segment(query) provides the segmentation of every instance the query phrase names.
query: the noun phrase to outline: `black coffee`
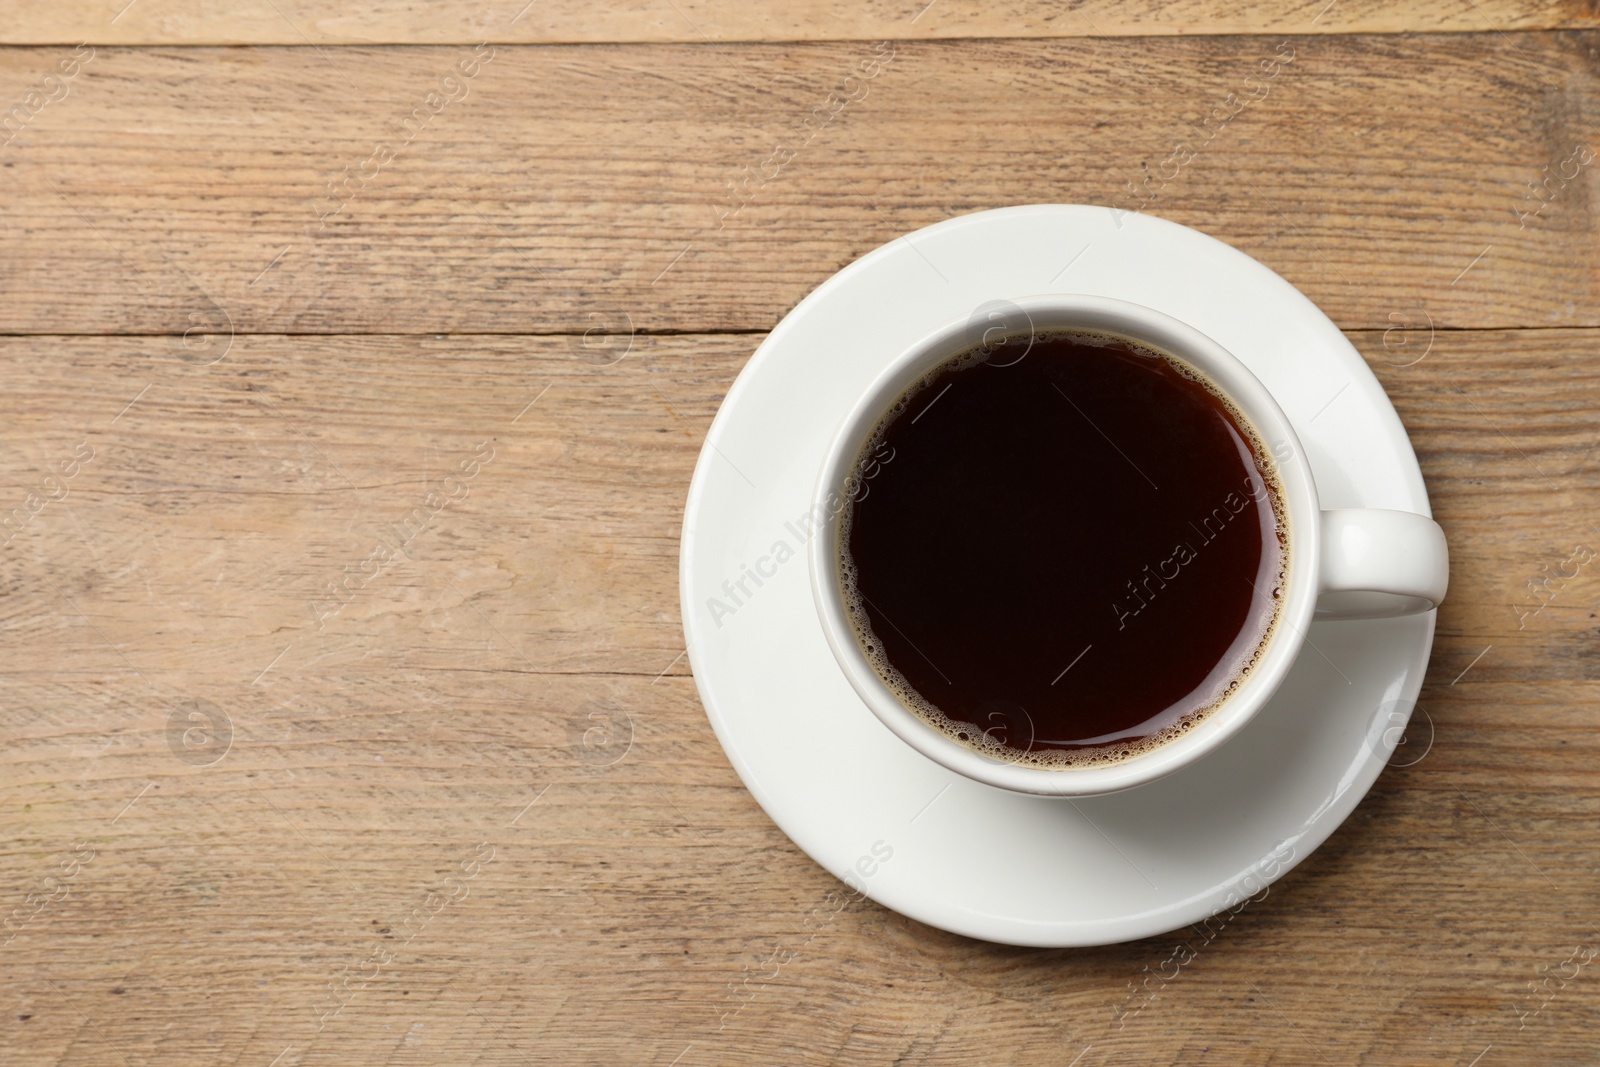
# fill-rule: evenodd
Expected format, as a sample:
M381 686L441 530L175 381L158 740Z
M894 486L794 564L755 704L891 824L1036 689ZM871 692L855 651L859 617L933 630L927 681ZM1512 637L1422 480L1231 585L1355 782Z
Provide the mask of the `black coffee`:
M926 376L894 405L864 449L842 522L841 581L860 641L885 681L925 720L979 751L1007 760L1056 766L1113 763L1165 742L1195 724L1241 682L1272 634L1283 589L1287 551L1280 489L1262 441L1216 388L1186 364L1128 341L1086 333L1059 333L969 349Z

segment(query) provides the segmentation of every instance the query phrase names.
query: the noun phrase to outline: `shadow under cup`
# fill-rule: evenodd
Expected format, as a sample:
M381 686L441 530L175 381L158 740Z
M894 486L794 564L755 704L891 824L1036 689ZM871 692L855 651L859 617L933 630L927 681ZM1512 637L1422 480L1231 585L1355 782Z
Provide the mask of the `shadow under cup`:
M907 349L870 385L837 431L820 476L813 506L823 525L810 545L813 592L828 641L852 686L881 721L915 749L955 771L1002 788L1048 795L1089 795L1129 788L1172 772L1222 743L1262 706L1286 674L1316 605L1319 510L1310 474L1288 420L1258 380L1215 342L1172 317L1126 302L1090 297L1042 297L989 304ZM918 644L929 644L928 612L907 610L900 620L870 601L868 568L896 568L892 550L866 554L861 517L870 499L887 514L904 497L907 539L964 542L964 524L1003 514L985 502L1020 493L1003 462L964 466L968 452L1005 457L1009 434L1030 446L1068 449L1055 459L1079 481L1073 500L1091 497L1097 474L1070 458L1097 449L1095 470L1131 483L1099 543L1121 554L1106 568L1123 594L1093 599L1103 618L1077 625L1090 606L1084 596L1059 613L1060 633L1149 625L1153 612L1140 619L1139 582L1147 599L1187 594L1207 620L1206 600L1194 588L1202 568L1177 554L1123 551L1118 540L1150 545L1160 512L1195 519L1188 546L1226 573L1212 524L1243 514L1245 494L1258 522L1265 515L1261 565L1230 602L1248 604L1260 627L1206 662L1206 684L1193 707L1159 706L1140 728L1077 745L1042 745L1027 703L1070 691L1060 685L1094 650L1095 639L1063 637L1027 669L1026 701L997 694L993 704L945 715L937 694L959 688ZM1160 491L1130 454L1149 441L1131 442L1129 414L1097 406L1082 378L1054 379L1068 335L1105 342L1092 347L1164 381L1161 388L1208 397L1213 418L1227 416L1248 445L1256 485L1242 484L1234 498L1179 479L1164 484L1171 506L1157 508ZM1058 514L1008 527L1016 558L962 563L956 554L940 573L928 575L926 605L937 612L943 594L1018 568L1026 574L1048 557L1034 535L1061 528ZM973 600L942 620L945 632L987 637L994 622ZM983 389L951 390L997 372L1018 375L1008 396L973 399ZM1201 642L1166 641L1147 632L1146 639L1123 648L1151 658ZM1057 571L1081 583L1103 560L1057 559ZM1010 669L1002 648L982 668L999 677ZM1120 676L1129 693L1151 679L1136 668ZM1053 600L1040 592L1031 617L1043 621ZM1153 427L1172 412L1148 406L1142 416ZM926 665L920 672L899 666L918 656ZM919 511L916 500L951 495ZM1011 590L1026 602L1025 577ZM1030 469L1055 470L1046 456ZM1128 559L1144 559L1145 569L1128 569ZM1135 491L1149 493L1143 514Z

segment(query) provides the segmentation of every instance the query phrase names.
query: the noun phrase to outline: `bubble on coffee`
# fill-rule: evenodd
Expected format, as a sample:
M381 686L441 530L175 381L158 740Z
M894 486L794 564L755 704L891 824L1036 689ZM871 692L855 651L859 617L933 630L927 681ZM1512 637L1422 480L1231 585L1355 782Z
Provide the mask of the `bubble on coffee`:
M1057 329L982 341L956 353L913 383L885 410L850 469L856 480L869 459L892 447L895 460L877 470L866 492L853 499L848 485L839 527L838 582L856 640L883 684L921 720L966 747L995 760L1053 770L1114 765L1154 750L1193 730L1247 681L1276 635L1288 576L1289 545L1283 487L1264 440L1238 407L1206 376L1179 358L1136 340L1096 331ZM1190 555L1173 570L1130 569L1150 535L1135 550L1116 550L1114 537L1099 536L1075 548L1097 554L1077 565L1116 574L1124 596L1094 618L1094 606L1107 600L1104 576L1076 598L1063 596L1059 618L1022 599L1023 618L1011 627L1025 638L1054 628L1055 661L1042 654L985 658L988 651L1022 643L991 639L967 656L961 639L982 629L981 597L956 593L961 571L979 567L996 546L996 528L1023 541L1013 562L990 571L1051 569L1050 552L1026 529L1028 517L1072 541L1065 517L1096 502L1051 498L1051 477L1011 477L1009 496L951 484L945 508L918 507L913 498L939 490L942 480L1007 474L1006 468L959 462L981 448L985 432L1018 434L1033 418L1037 440L1060 443L1051 458L1071 452L1114 482L1125 506L1113 507L1112 534L1123 520L1183 538ZM1242 480L1210 510L1204 486L1181 492L1184 473L1206 471L1215 484L1229 445ZM1131 415L1161 437L1165 416L1198 428L1152 444L1126 434ZM984 725L981 708L1000 704L1015 707L1028 719L1026 731ZM946 520L995 502L986 520L965 517L976 534L964 541ZM1180 499L1164 503L1153 477L1127 449L1164 474ZM1010 410L1031 403L1053 384L1060 410ZM1097 411L1130 439L1119 444L1093 418ZM1116 663L1082 663L1107 646L1116 653ZM1178 669L1175 663L1191 643L1208 646ZM1053 567L1055 585L1072 586L1071 568ZM1008 363L1007 345L1027 343L1026 354ZM880 526L872 543L863 544L864 523ZM1175 680L1164 688L1143 683L1163 673ZM881 580L886 558L898 568L893 581ZM1087 362L1099 363L1096 374L1073 374ZM926 551L927 540L946 533L937 551ZM1206 602L1214 589L1223 603L1212 612ZM1008 465L1027 467L1031 458L1020 454ZM1201 582L1201 560L1212 573ZM875 574L863 582L862 563Z

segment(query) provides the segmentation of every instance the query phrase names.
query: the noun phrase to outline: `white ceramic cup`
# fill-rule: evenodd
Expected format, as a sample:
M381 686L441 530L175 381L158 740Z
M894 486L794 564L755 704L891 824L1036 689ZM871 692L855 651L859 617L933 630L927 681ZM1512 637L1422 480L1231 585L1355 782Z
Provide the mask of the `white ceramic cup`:
M1264 706L1292 668L1313 618L1380 618L1431 610L1444 598L1448 579L1448 553L1443 531L1429 518L1415 513L1374 509L1322 510L1309 463L1288 418L1262 383L1235 357L1200 331L1166 314L1129 302L1093 296L1051 295L994 302L931 333L901 354L871 383L842 422L828 448L815 491L812 512L820 527L809 545L813 595L827 640L844 674L870 710L901 739L932 760L979 782L1018 792L1057 796L1084 796L1116 792L1156 780L1198 760L1234 735ZM1112 765L1051 768L1001 761L961 744L910 711L881 679L857 641L844 601L840 577L841 517L862 476L862 449L887 411L918 379L960 351L1018 336L1072 328L1135 340L1192 365L1231 399L1272 451L1288 527L1288 566L1281 612L1260 660L1234 692L1192 729L1157 747Z

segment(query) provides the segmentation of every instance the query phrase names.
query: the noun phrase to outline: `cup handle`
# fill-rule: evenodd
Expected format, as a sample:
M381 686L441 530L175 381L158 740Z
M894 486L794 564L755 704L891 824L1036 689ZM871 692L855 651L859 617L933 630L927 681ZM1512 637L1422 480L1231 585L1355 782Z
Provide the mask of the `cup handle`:
M1381 509L1345 509L1320 512L1322 553L1315 619L1366 619L1396 617L1432 610L1444 599L1448 584L1448 549L1442 529L1432 519L1416 513Z

